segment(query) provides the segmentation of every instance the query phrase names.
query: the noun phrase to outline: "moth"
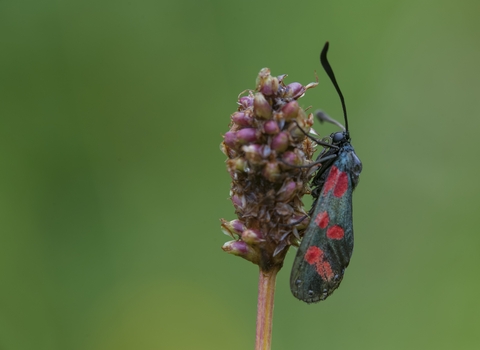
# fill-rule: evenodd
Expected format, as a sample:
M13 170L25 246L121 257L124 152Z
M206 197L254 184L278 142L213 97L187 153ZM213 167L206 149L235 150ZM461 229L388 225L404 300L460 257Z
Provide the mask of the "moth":
M319 140L314 140L325 147L314 164L321 164L312 181L312 195L314 200L310 214L311 219L297 252L291 273L290 282L291 291L295 297L307 303L312 303L324 300L338 288L343 278L345 270L349 264L353 252L354 242L353 227L352 194L359 181L359 176L362 170L362 164L351 145L345 101L327 57L329 45L327 41L320 55L320 61L335 88L341 100L345 122L345 126L341 132L336 132L330 135L331 141L327 143ZM316 115L322 120L326 120L342 126L321 112Z

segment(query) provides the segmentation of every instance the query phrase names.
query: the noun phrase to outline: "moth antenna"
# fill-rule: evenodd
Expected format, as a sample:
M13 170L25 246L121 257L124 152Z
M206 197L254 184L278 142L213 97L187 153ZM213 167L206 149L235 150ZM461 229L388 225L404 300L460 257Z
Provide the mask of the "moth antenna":
M327 41L321 52L320 57L320 61L325 71L329 77L337 92L340 98L343 110L345 122L345 129L348 134L348 123L346 107L343 95L337 82L332 68L328 61L327 56L327 54L329 46L329 42Z
M339 127L343 130L346 131L345 127L340 123L336 120L332 118L324 112L320 110L318 110L314 113L317 118L318 118L320 122L328 122L338 126Z

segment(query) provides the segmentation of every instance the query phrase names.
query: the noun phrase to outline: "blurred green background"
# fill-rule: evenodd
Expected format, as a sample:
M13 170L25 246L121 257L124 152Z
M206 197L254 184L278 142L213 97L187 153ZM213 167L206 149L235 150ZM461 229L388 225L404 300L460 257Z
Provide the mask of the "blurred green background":
M253 87L259 69L269 67L274 75L288 73L287 82L311 83L317 70L321 84L300 100L303 107L321 108L341 120L340 101L317 60L326 39L331 42L329 57L346 98L353 144L365 167L354 197L356 245L353 259L340 289L325 302L307 306L291 296L288 283L293 250L278 278L273 333L273 349L480 349L479 215L480 47L479 1L267 1L51 1L4 1L0 1L0 350L35 349L254 349L257 279L257 267L219 249L228 238L221 233L218 218L235 219L228 195L230 181L219 146L240 92ZM316 127L322 135L332 132L333 126Z

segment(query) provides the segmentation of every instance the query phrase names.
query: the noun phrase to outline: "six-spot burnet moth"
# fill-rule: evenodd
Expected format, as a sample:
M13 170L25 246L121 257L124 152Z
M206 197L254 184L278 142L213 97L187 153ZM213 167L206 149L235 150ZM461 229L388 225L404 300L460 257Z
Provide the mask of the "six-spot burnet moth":
M331 143L327 144L321 141L316 142L326 147L314 164L322 163L312 181L312 194L314 201L310 214L311 220L306 230L295 259L291 273L290 282L291 291L295 297L307 303L317 302L326 299L339 285L342 280L345 269L348 265L352 254L354 245L352 211L352 194L359 181L359 176L362 169L362 164L350 143L347 115L344 99L327 58L329 44L327 41L320 55L321 64L335 87L341 101L345 120L345 126L344 131L330 134ZM333 122L330 118L320 112L317 116L321 119Z

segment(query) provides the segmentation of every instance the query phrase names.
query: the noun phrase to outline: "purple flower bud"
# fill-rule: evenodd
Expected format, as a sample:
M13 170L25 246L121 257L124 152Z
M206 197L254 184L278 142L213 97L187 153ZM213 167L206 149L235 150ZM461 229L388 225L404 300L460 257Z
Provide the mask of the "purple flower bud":
M258 90L264 95L267 96L271 96L273 93L272 89L271 84L268 83L268 80L266 80L263 84L259 86Z
M257 252L249 246L246 242L240 241L230 241L225 243L222 247L223 250L228 253L231 254L242 257L254 263L258 263L259 257Z
M235 236L239 237L246 228L241 221L237 219L230 221L226 221L225 219L221 219L221 228L224 234L228 235L235 239L236 238Z
M304 94L306 90L303 85L297 82L295 82L290 84L285 88L287 88L286 95L295 99L299 98Z
M277 201L281 201L286 202L290 201L296 194L297 187L297 183L295 181L291 180L286 180L280 189L277 193Z
M236 219L231 221L230 221L229 225L230 224L234 232L241 234L241 232L242 232L246 229L244 225L240 220Z
M253 105L253 98L250 96L244 96L239 99L238 104L245 108L245 109Z
M279 82L277 78L270 75L270 70L267 68L262 68L257 77L256 82L257 90L263 94L267 96L270 96L274 94L278 91L279 86Z
M271 144L271 149L279 153L283 152L288 148L289 144L289 140L288 133L286 132L282 132L273 137Z
M249 253L250 249L246 243L242 241L228 241L230 242L226 242L223 246L222 249L227 252L236 255L246 255Z
M278 79L270 76L266 80L259 90L260 92L267 96L270 96L274 94L278 91L279 85Z
M259 138L259 134L255 128L245 128L236 132L236 136L237 140L240 144L244 144L256 142Z
M244 196L237 195L233 195L231 198L233 204L236 209L240 211L243 211L244 208L246 203L246 200Z
M232 115L231 119L233 122L240 126L251 126L253 121L253 119L245 113L243 112L236 112Z
M256 116L260 117L261 118L267 119L271 118L272 114L272 108L269 103L265 98L263 94L259 93L256 93L254 99L254 109Z
M224 136L224 142L228 147L235 148L237 144L237 137L236 132L232 131L228 131Z
M299 106L297 101L295 100L293 100L283 106L282 110L284 118L287 120L295 119L297 117L299 110Z
M265 122L264 126L264 130L266 134L277 134L280 130L280 129L277 122L274 120L269 120Z
M273 161L274 162L268 162L265 166L263 170L263 175L268 181L273 182L278 182L281 178L281 171L279 166L277 162Z
M283 162L287 164L296 166L298 165L302 165L301 159L298 155L291 151L286 151L288 152L283 153L282 158Z
M257 244L264 241L262 232L260 230L252 229L248 229L244 231L243 231L241 235L241 239L245 242L252 245Z

